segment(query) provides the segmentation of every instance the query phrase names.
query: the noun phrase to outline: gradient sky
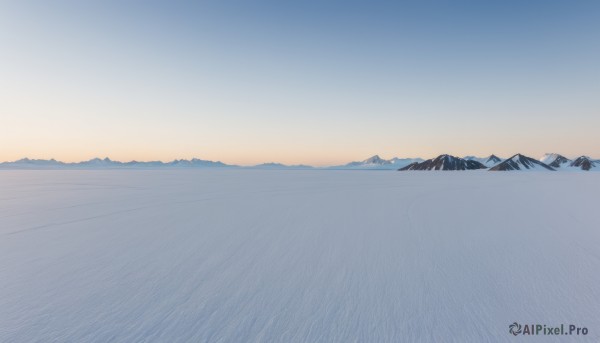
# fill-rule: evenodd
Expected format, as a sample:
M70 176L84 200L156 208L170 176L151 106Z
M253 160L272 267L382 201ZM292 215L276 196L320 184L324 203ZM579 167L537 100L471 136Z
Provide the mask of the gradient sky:
M506 157L519 151L539 158L544 152L559 152L569 157L584 154L600 158L600 1L204 1L197 3L178 1L1 1L0 5L0 161L31 157L75 161L108 156L117 160L166 160L195 157L245 165L271 161L323 165L343 163L379 154L383 157L432 157L441 153L484 156L493 153Z

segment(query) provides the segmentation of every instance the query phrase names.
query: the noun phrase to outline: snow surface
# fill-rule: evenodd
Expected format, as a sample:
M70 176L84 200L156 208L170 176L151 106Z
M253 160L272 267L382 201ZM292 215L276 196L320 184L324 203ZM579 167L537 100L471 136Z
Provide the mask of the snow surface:
M545 336L521 338L530 341L598 341L600 337L600 228L597 215L600 173L589 173L389 172L310 170L74 170L0 171L0 342L374 342L449 341L466 342L515 342L507 330L510 323L573 324L589 328L588 336L557 337Z

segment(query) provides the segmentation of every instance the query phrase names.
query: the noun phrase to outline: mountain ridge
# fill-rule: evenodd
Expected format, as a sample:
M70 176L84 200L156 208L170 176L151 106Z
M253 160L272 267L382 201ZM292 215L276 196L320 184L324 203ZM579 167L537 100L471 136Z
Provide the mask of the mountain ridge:
M540 161L524 155L518 153L509 158L493 167L488 170L493 171L513 171L536 170L542 170L555 171L555 169Z
M478 161L470 159L466 159L446 154L442 154L433 159L431 159L421 162L415 162L397 170L401 171L420 170L420 171L429 170L443 170L447 171L454 170L465 170L488 169L485 165Z
M568 165L573 168L577 168L586 171L588 171L592 169L595 169L600 166L600 161L591 159L587 156L580 156L574 160Z
M600 165L600 160L596 160L584 155L572 160L556 153L548 153L538 160L519 154L514 155L508 159L502 160L494 154L485 157L467 156L461 158L447 154L443 154L428 160L420 158L400 158L396 157L389 159L383 158L379 155L374 155L364 160L350 162L342 165L324 166L314 166L301 164L290 165L274 162L270 162L247 166L243 166L216 161L206 160L197 158L185 159L176 159L167 162L159 161L139 161L133 160L124 162L113 160L107 157L103 158L96 157L91 159L77 162L65 162L54 159L31 159L26 157L13 161L0 162L0 169L112 169L140 169L173 168L181 169L190 168L228 168L261 169L310 169L321 170L325 169L336 170L399 170L411 166L411 170L421 170L417 166L424 162L432 161L443 156L448 156L449 160L458 159L455 162L459 163L461 170L481 169L500 170L510 164L514 164L510 160L518 164L519 156L523 156L525 162L520 164L520 169L505 169L509 170L528 170L532 166L537 166L549 170L541 165L560 170L596 170ZM438 161L440 169L445 163ZM480 163L483 167L468 161ZM504 167L494 168L501 164L505 165ZM454 162L445 162L450 166Z

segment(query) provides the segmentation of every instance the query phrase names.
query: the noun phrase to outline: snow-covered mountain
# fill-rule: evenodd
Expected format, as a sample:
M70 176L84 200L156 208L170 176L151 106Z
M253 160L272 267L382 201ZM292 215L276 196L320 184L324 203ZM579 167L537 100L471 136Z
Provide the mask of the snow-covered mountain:
M351 162L341 167L352 168L369 168L383 166L391 165L392 161L381 158L379 155L375 155L362 161L359 161Z
M548 165L554 168L560 168L564 166L569 164L572 161L563 156L559 155L553 162Z
M417 170L469 170L484 169L488 168L485 165L478 161L456 157L450 155L444 154L439 156L434 159L430 159L422 162L415 162L408 165L404 167L399 169L400 171Z
M497 156L493 154L491 155L486 157L466 156L462 159L477 161L483 164L487 167L492 167L496 165L502 161L502 159Z
M203 160L201 159L194 158L190 160L181 159L172 161L168 163L169 166L178 167L188 168L197 167L233 167L235 166L225 164L225 163L218 161Z
M502 171L525 170L544 170L553 171L556 170L546 164L530 157L520 154L516 154L510 158L489 169L491 171Z
M261 169L314 169L314 167L306 165L287 165L279 163L272 162L266 163L256 165L248 168Z
M378 169L395 170L402 167L414 162L419 162L424 161L420 158L393 158L389 160L381 158L379 155L375 155L362 161L357 161L342 165L329 167L329 169Z
M502 161L502 159L497 156L493 154L488 157L488 159L483 163L487 166L491 166L489 167L496 165Z
M569 165L570 168L574 168L586 171L595 170L600 170L600 161L594 160L587 156L580 156L571 162Z
M420 162L425 161L421 158L393 158L392 160L391 158L393 168L390 169L398 169L415 162Z
M571 161L567 158L559 154L555 153L547 153L539 159L541 160L540 161L554 168L560 168L564 166L568 166Z

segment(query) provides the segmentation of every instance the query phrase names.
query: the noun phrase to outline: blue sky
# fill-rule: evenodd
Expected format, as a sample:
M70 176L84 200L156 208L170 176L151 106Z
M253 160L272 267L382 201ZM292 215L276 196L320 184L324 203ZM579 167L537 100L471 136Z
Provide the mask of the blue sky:
M52 157L68 161L107 156L115 159L162 160L196 157L246 164L272 161L324 165L365 158L376 153L386 157L429 157L442 153L477 155L525 153L537 156L550 151L572 156L584 154L600 157L600 64L600 3L596 1L424 1L389 2L321 1L167 2L113 1L91 2L69 1L11 1L0 4L0 146L0 160Z

